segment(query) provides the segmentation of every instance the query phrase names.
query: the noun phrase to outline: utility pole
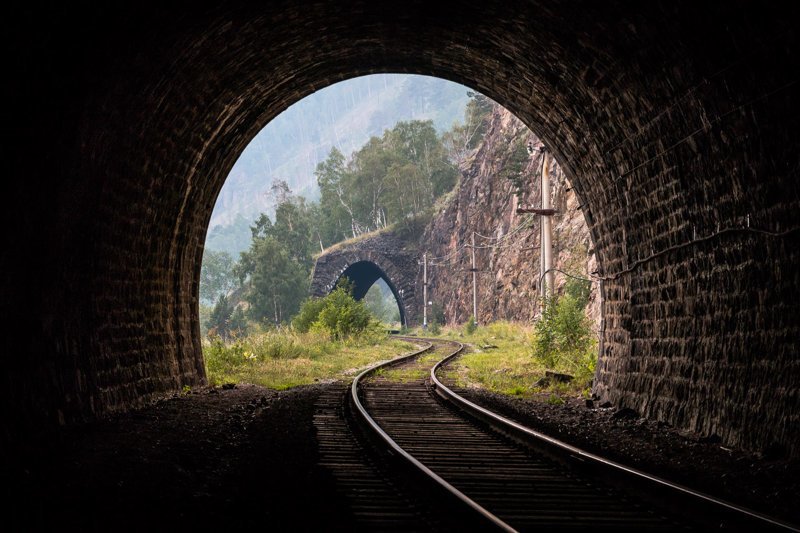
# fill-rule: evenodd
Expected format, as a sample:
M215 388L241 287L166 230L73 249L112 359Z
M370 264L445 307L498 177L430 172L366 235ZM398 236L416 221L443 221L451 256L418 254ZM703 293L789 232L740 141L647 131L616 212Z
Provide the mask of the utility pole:
M427 253L424 253L423 256L423 329L426 330L428 325L427 316L427 306L428 308L427 297Z
M473 316L475 320L476 325L478 324L477 301L477 289L476 276L477 272L476 268L475 249L475 232L473 230L471 243L472 243L471 250L472 248L471 259L472 282L473 288Z
M553 294L554 284L554 273L552 270L552 219L550 214L542 214L542 231L541 248L542 272L543 280L541 287L542 300ZM543 165L541 179L541 186L542 212L548 212L552 209L551 205L549 165L550 161L549 152L543 151Z
M554 275L552 261L552 217L558 212L551 207L550 186L550 156L545 146L538 150L542 153L541 192L542 203L540 208L522 207L517 208L516 213L530 213L541 216L540 235L540 272L539 283L541 307L543 311L547 296L554 294ZM530 146L527 153L532 154L536 149Z

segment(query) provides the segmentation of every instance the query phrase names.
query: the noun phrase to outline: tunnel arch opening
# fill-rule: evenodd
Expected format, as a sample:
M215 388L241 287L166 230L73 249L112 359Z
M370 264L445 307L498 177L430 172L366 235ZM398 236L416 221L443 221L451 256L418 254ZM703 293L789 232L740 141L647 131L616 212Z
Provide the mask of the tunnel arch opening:
M382 280L390 290L393 295L399 311L401 325L406 327L407 323L403 295L383 269L372 261L360 261L348 266L337 279L335 285L344 279L351 280L353 287L353 296L356 300L360 301L365 298L371 287Z
M452 168L455 175L471 172L463 165L478 157L477 147L482 144L488 129L504 131L509 123L513 124L505 135L513 135L516 141L508 144L515 146L508 161L506 155L502 153L486 156L488 160L504 161L501 167L504 177L497 184L488 186L489 191L496 187L503 214L497 214L499 223L494 227L479 228L479 239L484 239L480 250L515 250L524 246L527 241L535 239L533 232L519 231L527 224L534 225L535 215L518 213L515 209L524 208L529 210L530 206L541 202L540 193L542 189L539 174L544 167L544 154L546 150L539 139L516 118L513 114L470 87L453 83L433 76L385 75L381 76L367 75L335 83L312 96L306 97L293 104L266 126L249 142L225 180L222 190L224 195L217 198L212 218L214 231L222 227L220 220L230 221L234 215L244 220L248 216L252 219L260 212L256 225L245 229L245 233L254 232L251 248L261 236L261 229L266 228L265 237L272 230L286 229L286 220L280 221L281 206L291 206L291 212L301 218L300 225L307 225L310 220L304 220L313 212L321 212L324 200L318 196L323 186L317 187L320 167L327 168L331 160L320 157L329 152L327 148L340 150L346 145L352 148L352 154L343 155L343 174L351 175L350 180L363 179L352 177L360 173L359 153L371 146L388 146L390 153L382 154L392 158L395 150L402 149L418 135L425 137L429 132L408 127L397 132L401 122L406 124L430 122L435 133L435 143L442 143L442 156ZM327 235L320 223L327 220L326 216L310 222L316 229L312 258L318 258L333 251L338 254L341 248L357 245L361 239L367 239L381 250L376 254L366 248L363 253L349 256L347 260L361 265L360 257L375 257L386 263L393 263L394 270L418 270L422 260L422 252L410 252L418 260L401 266L391 249L404 249L410 244L410 249L426 248L433 261L432 250L439 249L434 255L458 253L441 252L441 243L412 243L411 240L421 239L425 227L412 230L401 228L401 233L408 236L409 241L390 244L376 242L382 239L377 235L384 230L393 231L405 224L409 216L425 218L425 206L409 213L402 211L403 188L390 194L382 187L377 197L371 197L372 205L378 205L378 211L383 213L383 225L378 224L371 229L363 220L371 219L358 211L359 199L349 198L354 192L340 192L339 200L346 209L345 201L349 203L349 219L343 211L345 220L327 225L339 228L339 235ZM358 108L360 95L353 97L354 92L369 94L378 93L381 86L386 92L387 84L392 87L399 85L402 91L414 96L416 111L404 115L393 111L397 106L390 98L387 104L381 103L377 112L360 119L356 126L349 128L361 133L339 133L326 138L326 131L313 125L310 134L305 127L301 133L288 131L291 142L275 138L282 131L286 134L286 124L307 120L308 108L327 114L332 124L341 115L352 115L348 107ZM543 280L531 273L530 282L533 286L533 295L525 294L518 299L522 301L534 300L523 312L516 308L506 311L504 306L509 302L497 300L486 314L494 319L532 320L539 311L541 297L538 293ZM392 294L401 316L400 325L409 327L408 308L420 316L411 316L411 324L422 323L423 302L404 303L412 298L422 299L422 291L418 289L423 280L419 279L411 282L417 286L415 295L407 298L402 294L409 289L407 282L402 289L391 281L382 285ZM565 181L560 163L548 155L549 174L557 177L548 189L553 191L559 216L570 215L573 210L582 213L576 203L572 204L567 214L567 198L574 199L567 191L571 190L569 183ZM586 276L585 266L572 260L575 247L560 247L569 265L555 265L556 289L562 292L565 279L559 266L572 269L571 275ZM433 204L442 205L442 197L458 194L460 179L455 178L437 190L434 184L434 174L428 177ZM238 298L239 303L230 300L227 305L247 309L253 307L250 297L254 296L253 284L245 284L249 289L241 287L237 290L228 292L228 296ZM326 290L335 285L341 275L327 267L325 274L329 279L317 280L317 273L311 270L312 286L311 291L314 296L321 297L328 293L314 288L321 283L326 283ZM298 172L302 177L289 182L280 177L286 174L287 163L291 163L301 155L306 167ZM213 232L208 232L203 259L207 261L209 252L217 253L229 244L218 237L212 240ZM281 235L272 235L290 251L309 247L301 235L295 233L291 243L284 243ZM206 302L205 308L201 307L201 314L208 316L216 298L208 296L200 283L200 301ZM382 106L388 106L397 118L392 120L383 119L384 126L374 126L375 118L382 117ZM270 315L269 322L286 323L296 313L279 305L282 321ZM289 154L282 159L264 145L280 141L283 150ZM356 299L362 300L370 284L357 283ZM580 234L581 244L591 236L585 235L585 221L581 220L577 231L569 232ZM433 100L430 96L431 89L445 92L447 96ZM388 178L381 173L380 164L374 165L366 172L377 172L384 181ZM392 194L400 197L401 212L396 213L391 201L398 201ZM338 94L350 94L341 111L342 102L336 100ZM257 211L253 211L254 197L263 196ZM309 138L314 140L314 155L308 155ZM592 293L592 303L601 301L595 287ZM432 296L429 292L429 307L437 298L446 301L441 295ZM437 302L442 321L447 320L444 308ZM443 147L449 134L453 146L448 150ZM593 320L597 313L594 305L587 309ZM370 138L359 148L355 148L361 143L356 139L359 135L365 139ZM520 233L512 240L506 239L506 231L513 235ZM234 239L234 246L241 246L244 239ZM300 300L289 296L286 300L299 304ZM469 138L460 139L456 135L462 134L461 128ZM253 257L243 258L242 262L253 263ZM448 110L447 114L441 113L447 108L457 107L457 111ZM443 265L432 263L430 267L442 269ZM489 299L490 290L480 292ZM452 322L465 322L466 318L459 320L453 317ZM519 286L519 280L510 282L515 287ZM391 279L385 276L377 276L378 280ZM459 249L464 250L465 244L460 241ZM453 217L461 218L461 213L453 213ZM569 218L569 223L574 226L575 219ZM249 195L241 194L249 187ZM464 146L455 146L459 139ZM354 264L348 265L347 269L356 268ZM488 233L492 236L482 236L480 232ZM315 183L310 186L309 175ZM260 192L256 193L253 188L258 186ZM495 267L505 271L508 267ZM337 276L336 281L331 278L331 274ZM299 270L306 266L297 264ZM334 93L330 90L339 85ZM374 103L369 110L377 108ZM349 82L358 79L358 84ZM590 253L587 261L592 262ZM250 274L239 272L240 276ZM425 226L430 228L432 221ZM237 252L230 254L238 257ZM326 110L328 106L336 108ZM265 306L256 306L258 310ZM388 193L391 198L384 198ZM231 239L229 230L226 234ZM562 233L558 228L556 234ZM383 170L388 173L389 167ZM340 228L351 228L346 231ZM515 170L507 170L506 166ZM590 242L588 248L593 249ZM449 205L449 200L443 204Z
M17 334L9 351L32 354L9 369L2 388L17 425L60 424L135 406L204 379L196 302L203 238L214 202L233 161L265 123L303 96L339 80L375 72L414 72L456 81L486 94L516 115L552 149L580 198L597 252L598 274L604 278L605 334L595 390L612 403L702 434L717 434L727 443L757 449L777 441L796 454L800 397L781 380L797 380L799 293L796 211L800 205L796 160L798 104L786 89L796 84L796 74L784 66L797 63L797 45L791 18L778 6L671 4L576 6L563 2L447 2L423 9L417 4L386 6L356 1L347 5L301 4L182 13L141 9L127 14L128 24L96 25L58 50L38 45L20 53L19 69L28 64L56 65L18 95L28 149L53 145L53 154L29 167L15 158L14 171L31 178L18 185L23 200L47 190L41 210L28 213L26 201L10 208L5 217L29 222L24 234L8 236L9 248L19 252L4 281L4 317ZM81 20L118 19L102 11L87 18L78 8L51 29L82 27ZM46 132L55 121L61 125L55 144ZM33 234L48 236L41 246L26 242ZM31 305L36 309L21 318L14 310ZM43 87L62 87L56 96Z

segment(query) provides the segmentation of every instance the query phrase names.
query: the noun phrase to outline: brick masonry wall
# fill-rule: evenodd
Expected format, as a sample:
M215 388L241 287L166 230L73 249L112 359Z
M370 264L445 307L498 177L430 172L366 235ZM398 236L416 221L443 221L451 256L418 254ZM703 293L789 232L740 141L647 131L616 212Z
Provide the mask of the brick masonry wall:
M583 205L605 282L605 337L596 390L616 403L683 428L720 435L727 444L759 449L777 442L797 455L800 369L798 358L800 283L797 231L774 237L750 231L731 231L636 264L668 248L744 224L778 233L796 228L800 200L797 76L796 8L752 2L667 2L582 4L563 1L411 2L393 5L363 1L271 3L254 9L245 2L188 11L148 5L31 10L12 12L6 71L14 82L9 99L8 202L2 213L3 231L0 320L6 331L8 361L1 380L3 442L18 442L48 427L135 406L204 379L197 313L197 286L203 239L214 200L233 162L259 127L311 91L351 76L387 71L436 75L471 85L515 113L555 152Z

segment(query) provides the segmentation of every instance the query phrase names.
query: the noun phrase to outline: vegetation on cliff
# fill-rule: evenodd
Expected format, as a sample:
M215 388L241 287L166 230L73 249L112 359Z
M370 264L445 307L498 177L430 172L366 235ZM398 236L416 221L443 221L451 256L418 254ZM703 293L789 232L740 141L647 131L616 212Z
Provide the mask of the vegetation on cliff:
M444 80L427 76L403 74L376 74L351 79L328 86L309 95L273 119L254 138L235 163L220 193L211 218L205 247L217 251L227 251L234 259L249 246L250 236L248 227L262 211L274 215L272 202L267 193L274 180L285 180L292 190L310 200L318 199L319 193L314 172L318 163L326 158L331 147L336 146L346 156L361 147L373 136L379 137L400 121L432 121L438 133L447 132L462 116L468 99L466 87Z
M452 189L457 180L456 158L464 148L475 146L485 129L490 100L471 92L463 123L458 123L441 137L430 120L400 122L379 137L373 137L347 159L336 147L317 167L315 173L320 191L320 200L312 202L292 192L286 181L275 181L270 190L274 213L270 216L263 212L250 227L251 239L249 247L235 263L228 253L207 251L202 268L200 292L205 331L212 330L226 337L232 329L229 323L238 307L253 324L287 325L298 312L307 293L314 254L347 239L357 238L372 231L391 229L398 232L420 234L437 200ZM390 294L373 292L368 302L375 316L388 317L386 301L393 301ZM239 289L224 300L219 297L238 285Z

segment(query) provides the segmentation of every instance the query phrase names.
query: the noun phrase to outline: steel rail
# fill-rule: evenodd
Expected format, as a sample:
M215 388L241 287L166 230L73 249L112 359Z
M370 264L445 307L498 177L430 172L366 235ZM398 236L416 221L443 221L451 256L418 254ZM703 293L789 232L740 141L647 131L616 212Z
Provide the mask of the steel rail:
M456 405L464 411L480 418L501 430L510 430L524 435L533 440L544 443L554 448L581 460L596 464L634 478L703 502L764 525L783 530L800 533L800 528L791 524L684 486L591 453L539 432L504 417L476 404L454 392L437 378L435 371L462 353L463 345L459 343L461 348L437 363L431 368L430 376L433 389L442 398ZM429 341L429 339L420 338L419 340Z
M427 347L390 361L377 364L361 372L353 381L351 388L351 399L361 417L376 434L397 454L453 496L498 528L504 531L517 533L515 529L477 503L434 472L397 444L381 427L372 417L361 403L358 392L360 380L366 376L380 369L397 365L420 355L434 347L429 339L415 338L403 338L413 342L422 341L428 343ZM455 356L463 350L463 344L454 342L459 348L445 359Z

